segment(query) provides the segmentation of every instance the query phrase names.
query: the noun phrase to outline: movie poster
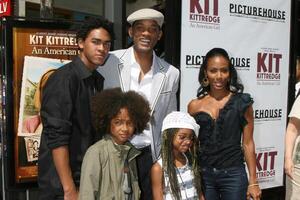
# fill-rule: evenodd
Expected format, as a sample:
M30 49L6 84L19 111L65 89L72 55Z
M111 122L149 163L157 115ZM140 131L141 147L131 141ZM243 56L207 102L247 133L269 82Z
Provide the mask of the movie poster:
M14 114L15 146L15 166L16 182L22 182L35 181L37 177L37 167L38 153L42 128L39 112L40 108L42 89L50 75L58 68L71 61L74 56L78 55L79 51L76 39L76 35L73 31L32 28L15 28L13 30L13 55L14 63L13 70Z
M59 67L71 61L69 60L64 60L48 58L37 57L29 56L25 56L24 61L22 82L19 114L18 133L19 138L24 138L26 153L26 162L33 162L38 160L38 151L40 142L40 138L42 130L42 125L40 117L41 100L42 90L45 85L47 80L54 71Z

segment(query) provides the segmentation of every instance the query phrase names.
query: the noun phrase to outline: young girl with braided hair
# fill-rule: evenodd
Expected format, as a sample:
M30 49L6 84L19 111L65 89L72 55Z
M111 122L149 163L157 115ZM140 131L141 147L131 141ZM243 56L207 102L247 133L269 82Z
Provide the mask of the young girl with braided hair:
M202 199L200 169L197 157L198 147L198 142L197 138L199 126L195 121L188 113L180 112L172 112L166 116L163 122L162 129L161 158L152 166L151 173L152 188L154 200L163 200L161 199L171 200Z

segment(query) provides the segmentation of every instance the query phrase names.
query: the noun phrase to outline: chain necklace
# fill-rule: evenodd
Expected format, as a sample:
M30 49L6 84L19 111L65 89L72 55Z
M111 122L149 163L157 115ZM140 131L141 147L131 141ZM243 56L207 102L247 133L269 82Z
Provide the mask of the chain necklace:
M179 169L176 167L175 166L176 170L176 171L179 176L181 183L182 183L182 187L183 187L186 198L187 200L188 198L187 191L185 190L187 190L185 182L184 182ZM182 167L180 168L186 168L188 165L188 160L185 155L184 155L186 159L186 164Z

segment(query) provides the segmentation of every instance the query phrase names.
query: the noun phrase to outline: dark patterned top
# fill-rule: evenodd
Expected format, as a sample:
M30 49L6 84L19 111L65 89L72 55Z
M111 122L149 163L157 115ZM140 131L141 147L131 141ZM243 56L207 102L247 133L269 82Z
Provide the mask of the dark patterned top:
M239 166L243 164L244 160L243 152L241 146L241 138L244 126L248 123L244 117L245 112L250 105L252 105L253 101L250 95L245 93L240 93L236 94L233 94L228 101L220 111L217 119L213 119L210 114L202 111L194 114L195 121L200 125L199 137L200 143L200 154L199 152L201 167L213 167L218 169L222 168L226 168L235 166Z

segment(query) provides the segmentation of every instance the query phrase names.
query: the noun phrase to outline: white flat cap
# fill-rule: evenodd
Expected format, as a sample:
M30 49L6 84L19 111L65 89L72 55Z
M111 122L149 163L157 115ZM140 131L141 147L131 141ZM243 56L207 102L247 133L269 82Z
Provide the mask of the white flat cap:
M193 117L187 113L183 112L175 111L173 111L164 118L162 127L162 131L163 131L170 128L185 128L190 129L194 131L196 136L198 136L200 126L198 125Z
M142 20L155 20L160 27L161 27L164 21L164 17L162 13L156 10L148 8L143 8L145 9L141 9L134 12L127 17L127 21L132 25L135 21Z

